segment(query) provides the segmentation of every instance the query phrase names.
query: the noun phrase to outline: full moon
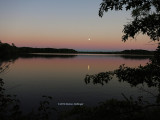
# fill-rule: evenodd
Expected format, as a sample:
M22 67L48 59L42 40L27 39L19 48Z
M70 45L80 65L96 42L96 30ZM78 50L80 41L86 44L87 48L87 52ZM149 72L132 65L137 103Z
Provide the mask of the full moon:
M90 38L87 40L92 40Z

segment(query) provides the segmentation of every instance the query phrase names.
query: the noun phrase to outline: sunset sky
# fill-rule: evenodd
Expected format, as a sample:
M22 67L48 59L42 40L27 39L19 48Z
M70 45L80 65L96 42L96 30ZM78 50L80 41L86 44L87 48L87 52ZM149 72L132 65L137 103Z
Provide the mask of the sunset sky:
M122 35L123 25L127 24L131 18L130 16L130 12L123 11L117 12L111 11L107 13L101 18L98 15L98 11L102 0L0 0L0 41L8 43L13 43L19 47L25 46L32 47L38 47L61 48L69 48L78 50L83 51L114 51L128 49L138 49L155 50L157 46L154 42L150 42L149 37L140 35L135 39L137 40L131 39L124 43L121 39Z

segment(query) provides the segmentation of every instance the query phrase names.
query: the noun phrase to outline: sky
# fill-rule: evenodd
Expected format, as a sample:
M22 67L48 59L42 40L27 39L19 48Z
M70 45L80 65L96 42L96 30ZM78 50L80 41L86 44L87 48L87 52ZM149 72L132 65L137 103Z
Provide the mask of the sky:
M54 48L67 48L74 49L80 51L119 51L127 49L138 49L155 50L158 45L150 40L148 36L139 35L136 39L130 39L126 42L122 42L122 34L123 26L129 22L131 18L130 11L110 11L104 14L102 18L98 16L98 11L100 7L101 0L0 0L0 39L2 42L11 44L12 43L19 47L26 47L47 48L45 47Z

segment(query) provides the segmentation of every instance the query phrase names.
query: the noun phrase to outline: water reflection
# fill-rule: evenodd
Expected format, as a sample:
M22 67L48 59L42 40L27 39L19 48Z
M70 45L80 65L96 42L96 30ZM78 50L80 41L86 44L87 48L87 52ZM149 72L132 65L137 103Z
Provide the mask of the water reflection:
M90 65L88 65L88 72L90 69Z
M150 89L150 87L154 87L158 88L158 93L157 95L153 95L153 93L150 92L143 89L142 90L151 94L155 97L156 98L156 102L159 103L160 101L160 61L160 45L155 53L154 57L150 58L150 62L149 62L145 65L144 66L140 65L139 66L135 68L136 67L131 67L125 66L125 64L119 66L119 68L112 71L103 72L97 73L99 74L90 75L86 75L85 79L84 79L86 84L92 83L95 84L99 84L104 85L104 83L108 84L109 81L113 79L113 77L119 78L118 79L118 81L121 82L125 82L129 83L131 87L136 87L139 85L147 85Z
M135 59L125 59L117 55L90 55L92 56L84 55L80 55L69 57L56 57L58 56L48 58L41 56L32 56L21 56L13 62L15 63L10 67L10 71L6 74L2 75L5 81L5 86L8 93L18 95L23 102L22 107L25 109L29 109L38 103L35 102L40 100L40 96L45 95L54 96L54 101L55 107L59 103L67 102L76 103L74 102L83 103L86 105L96 105L99 101L103 101L107 99L113 98L122 99L121 92L125 92L128 95L132 94L136 94L139 90L136 88L131 88L130 85L123 83L119 83L114 76L114 80L109 80L110 77L108 73L104 75L109 79L97 79L94 77L93 85L89 84L92 80L90 79L86 79L87 86L84 83L84 76L87 74L95 74L101 71L106 71L104 70L111 71L116 69L122 64L126 64L127 66L134 67L138 66L140 64L145 65L150 59L143 59L139 60ZM99 74L98 77L99 78L104 74ZM109 83L108 86L104 86L105 83ZM99 80L102 82L99 84ZM102 85L105 87L101 87ZM128 89L126 92L126 88Z
M150 62L145 65L144 66L140 65L137 67L129 67L124 65L124 64L119 66L119 68L112 71L102 72L97 74L91 75L86 75L85 80L85 84L93 83L94 85L99 84L104 85L104 83L109 84L109 81L113 81L114 79L112 78L116 77L120 83L122 82L126 82L130 84L132 88L137 86L142 85L141 90L151 95L156 101L152 103L150 103L148 99L144 99L144 94L141 94L143 95L137 97L136 101L132 96L128 97L126 97L126 95L122 93L122 97L123 96L125 100L109 99L104 102L101 102L98 106L94 107L76 107L70 111L65 114L65 117L69 118L69 119L76 115L76 118L88 120L86 119L96 119L94 120L105 119L113 120L120 119L125 120L132 119L130 120L142 119L140 120L152 119L156 120L160 119L160 114L159 116L160 108L160 44L154 56L150 61ZM154 92L150 92L149 90L144 89L145 83L149 88L154 87L158 88L158 94L155 94L155 90ZM63 115L62 118L64 119Z
M31 56L20 57L14 61L14 65L9 67L11 70L6 74L2 75L5 81L5 86L7 93L12 94L16 94L20 100L22 104L22 108L24 111L29 108L29 111L37 105L37 101L40 101L41 95L46 95L53 96L53 106L58 108L57 103L83 103L87 106L97 105L100 101L104 101L108 99L114 98L118 100L123 98L120 93L125 93L126 97L135 94L136 96L140 96L137 88L132 86L133 85L137 86L139 85L143 86L142 83L144 84L147 80L143 82L138 83L139 81L135 84L133 84L133 79L136 79L136 77L131 79L130 76L131 74L134 75L132 70L130 73L127 68L122 67L122 71L116 71L118 76L114 76L115 74L112 70L118 69L119 65L124 64L131 67L137 67L134 69L139 69L138 65L141 64L145 66L149 59L125 59L119 56L108 55L104 55L100 57L97 55L95 56L79 55L75 57L53 57L49 58L41 56ZM104 71L105 70L112 72L105 72L97 74L96 73L100 71ZM87 75L85 81L85 85L83 80L86 73ZM111 101L119 105L119 101ZM120 83L117 78L121 78ZM159 87L159 83L154 85ZM6 62L8 62L4 60L1 64ZM126 72L128 73L128 77L126 76ZM103 108L105 105L100 106ZM121 81L127 82L127 84ZM147 90L149 86L146 86ZM14 89L8 89L12 87ZM88 74L93 74L95 75L90 75ZM125 79L129 78L129 80Z
M159 75L160 68L159 66L152 64L148 64L145 66L140 66L137 68L133 68L127 67L124 65L119 65L121 66L117 69L113 71L107 72L101 72L97 74L93 75L86 75L85 80L85 81L88 85L92 80L92 83L97 84L99 84L98 83L103 85L105 81L106 85L115 75L117 77L119 82L128 82L133 88L133 86L136 87L137 85L146 83L148 87L155 87L159 86L160 78L160 73Z

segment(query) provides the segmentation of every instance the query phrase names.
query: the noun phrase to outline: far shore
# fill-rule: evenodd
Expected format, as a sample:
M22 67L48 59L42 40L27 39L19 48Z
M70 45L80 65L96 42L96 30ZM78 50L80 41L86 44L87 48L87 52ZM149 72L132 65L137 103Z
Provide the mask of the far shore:
M12 45L8 44L9 43L4 43L0 42L0 58L9 57L19 56L23 55L32 54L41 55L39 54L44 55L48 55L46 56L51 55L49 56L56 55L103 55L110 54L114 55L112 54L119 55L117 54L121 55L134 56L139 56L137 55L144 56L150 56L154 55L154 51L151 51L139 49L132 50L134 49L129 50L117 51L104 52L92 51L78 51L73 49L65 48L60 49L54 48L40 48L24 47L16 47L12 42Z
M79 52L75 53L29 53L27 54L41 55L119 55L134 56L152 56L155 54L127 54L119 52Z

